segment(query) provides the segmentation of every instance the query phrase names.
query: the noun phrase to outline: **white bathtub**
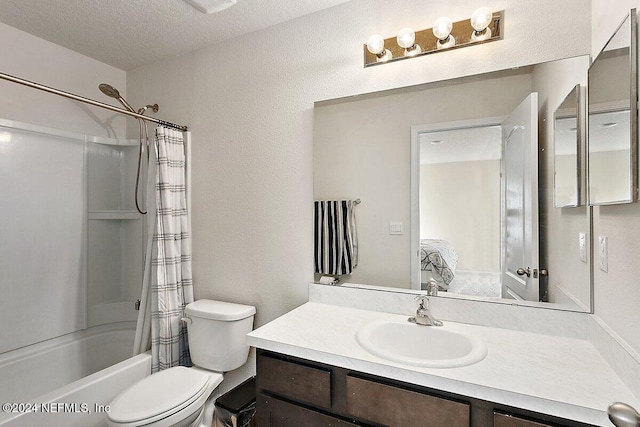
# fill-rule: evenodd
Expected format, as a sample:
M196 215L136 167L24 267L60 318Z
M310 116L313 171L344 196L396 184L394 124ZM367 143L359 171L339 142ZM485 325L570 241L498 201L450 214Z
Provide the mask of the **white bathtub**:
M151 373L151 358L148 353L131 358L134 331L129 323L94 328L24 348L0 358L0 404L14 404L7 413L4 405L0 417L0 426L13 427L40 425L67 427L105 426L105 408L120 391ZM29 409L35 409L39 412L21 413Z

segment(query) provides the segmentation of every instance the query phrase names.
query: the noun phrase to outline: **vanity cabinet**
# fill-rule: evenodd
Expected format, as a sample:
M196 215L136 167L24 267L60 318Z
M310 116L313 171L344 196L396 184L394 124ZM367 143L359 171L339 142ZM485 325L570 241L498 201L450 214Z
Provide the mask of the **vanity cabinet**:
M258 349L257 366L257 407L256 418L258 427L304 427L349 426L378 427L382 426L483 427L580 427L588 425L476 399L341 368Z

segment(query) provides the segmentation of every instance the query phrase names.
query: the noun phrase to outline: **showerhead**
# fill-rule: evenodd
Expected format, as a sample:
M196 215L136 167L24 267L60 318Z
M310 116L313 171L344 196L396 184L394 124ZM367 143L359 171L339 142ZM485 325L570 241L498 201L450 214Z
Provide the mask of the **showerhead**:
M104 94L110 97L117 99L121 98L120 97L119 91L110 85L108 84L103 83L98 86L100 91Z
M131 112L136 112L130 104L120 96L119 91L110 85L109 84L101 83L98 87L101 92L106 95L113 98L117 99L125 108Z

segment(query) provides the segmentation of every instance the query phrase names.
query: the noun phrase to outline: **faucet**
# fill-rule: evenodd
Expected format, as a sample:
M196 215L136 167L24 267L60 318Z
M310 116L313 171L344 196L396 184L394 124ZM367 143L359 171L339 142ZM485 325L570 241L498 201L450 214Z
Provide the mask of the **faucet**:
M432 316L429 310L429 300L428 296L422 295L415 298L419 302L419 306L416 312L416 316L408 319L409 322L416 323L417 325L428 326L441 326L444 324Z

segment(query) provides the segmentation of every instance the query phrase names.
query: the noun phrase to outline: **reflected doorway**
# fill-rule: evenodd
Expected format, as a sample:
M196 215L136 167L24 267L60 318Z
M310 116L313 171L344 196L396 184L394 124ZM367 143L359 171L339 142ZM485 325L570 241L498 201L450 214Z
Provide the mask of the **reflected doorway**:
M412 127L412 231L412 254L412 289L425 289L428 281L435 281L440 291L479 297L539 301L545 293L541 286L539 260L537 149L538 145L537 122L537 94L532 93L509 116Z

